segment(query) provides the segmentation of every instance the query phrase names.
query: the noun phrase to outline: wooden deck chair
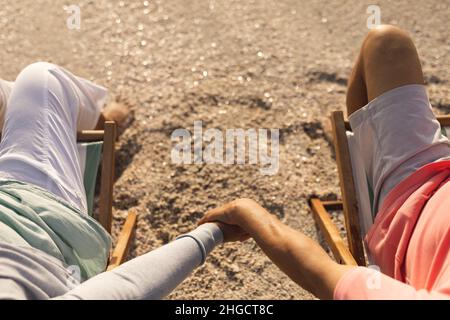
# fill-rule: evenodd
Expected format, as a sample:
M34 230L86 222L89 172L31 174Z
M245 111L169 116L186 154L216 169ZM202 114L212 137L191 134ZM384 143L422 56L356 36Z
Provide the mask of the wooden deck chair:
M363 242L364 236L372 224L372 211L373 193L367 182L367 178L359 158L354 150L353 143L353 135L348 121L344 120L343 112L339 111L334 111L331 116L333 136L333 140L340 183L341 194L342 200L332 201L323 201L317 198L310 198L310 204L315 220L324 236L325 240L337 261L342 264L366 266L370 261L370 256L366 254ZM329 211L341 210L344 214L347 243L345 243L336 226L333 222L329 213ZM437 117L442 129L442 134L450 137L450 115Z
M80 166L82 170L88 205L88 211L89 215L93 216L94 195L98 170L101 161L102 167L100 184L99 205L98 216L94 216L107 231L111 233L113 213L112 207L113 199L115 156L116 126L115 122L107 121L103 130L91 130L78 132L77 137ZM135 211L130 211L118 236L117 243L110 256L109 263L106 270L111 270L125 261L135 229L137 217Z

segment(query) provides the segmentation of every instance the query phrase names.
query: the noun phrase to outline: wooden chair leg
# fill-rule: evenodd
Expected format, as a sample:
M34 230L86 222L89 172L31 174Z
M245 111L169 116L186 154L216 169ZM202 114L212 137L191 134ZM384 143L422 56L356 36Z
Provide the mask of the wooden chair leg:
M129 213L126 219L118 238L117 243L110 258L110 261L106 271L109 271L115 268L124 262L130 246L134 233L136 226L137 220L137 216L136 212L133 208Z
M310 203L311 207L314 214L314 217L326 240L334 256L339 263L344 264L358 266L356 261L350 252L344 241L340 235L338 229L332 221L321 200L316 198L311 198ZM342 203L335 202L331 203L331 202L326 205L338 207L336 208L342 207Z

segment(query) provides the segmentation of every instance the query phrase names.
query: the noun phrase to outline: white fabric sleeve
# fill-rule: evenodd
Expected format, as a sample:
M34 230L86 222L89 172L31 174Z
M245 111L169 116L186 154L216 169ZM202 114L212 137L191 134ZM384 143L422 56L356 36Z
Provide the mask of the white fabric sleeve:
M213 249L217 245L223 242L223 233L215 223L209 223L200 226L193 231L178 238L174 241L155 250L127 262L111 271L102 273L86 281L60 297L56 299L100 299L104 300L127 299L136 299L143 300L163 298L179 285L194 269L203 263L206 257Z

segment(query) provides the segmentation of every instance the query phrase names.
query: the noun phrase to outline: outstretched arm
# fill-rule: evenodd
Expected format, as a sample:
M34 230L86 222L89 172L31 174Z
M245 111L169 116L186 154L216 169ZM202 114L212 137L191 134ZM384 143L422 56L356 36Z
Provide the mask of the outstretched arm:
M223 241L223 234L227 237L229 228L224 228L225 233L215 224L211 223L200 227L188 234L180 237L176 240L155 250L127 262L111 271L102 273L86 281L64 295L56 299L100 299L104 300L129 299L159 299L165 297L183 281L197 267L203 263L206 257L213 249L217 245Z
M219 208L209 211L199 223L216 221L241 227L248 237L252 237L272 261L295 282L318 297L324 299L332 299L334 290L340 278L353 267L341 265L333 261L321 247L318 243L301 233L285 225L255 202L249 199L239 199Z
M375 270L369 268L340 265L333 261L320 246L319 244L303 234L285 225L255 202L248 199L239 199L219 208L209 211L199 223L215 221L241 227L241 239L252 237L275 264L295 282L321 299L450 299L450 281L445 282L442 286L431 291L424 289L417 289L412 286L389 277Z

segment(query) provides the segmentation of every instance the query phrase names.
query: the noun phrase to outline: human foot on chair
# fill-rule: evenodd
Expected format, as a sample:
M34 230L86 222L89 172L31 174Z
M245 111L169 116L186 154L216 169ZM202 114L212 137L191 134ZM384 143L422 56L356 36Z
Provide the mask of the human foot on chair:
M104 130L104 123L107 121L115 121L118 127L119 135L124 130L129 119L131 115L130 110L127 104L120 102L114 101L107 104L103 110L100 117L96 127L97 130Z

